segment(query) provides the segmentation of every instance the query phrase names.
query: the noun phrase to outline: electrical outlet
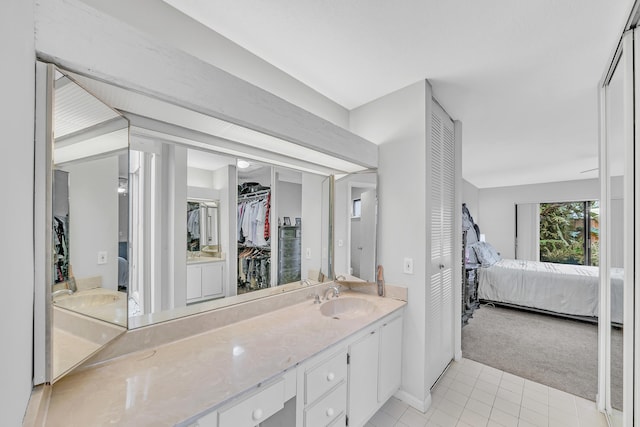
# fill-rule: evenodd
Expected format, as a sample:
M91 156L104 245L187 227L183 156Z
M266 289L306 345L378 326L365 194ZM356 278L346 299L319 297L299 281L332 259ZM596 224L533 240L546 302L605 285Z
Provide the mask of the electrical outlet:
M403 272L406 274L413 274L413 259L411 258L404 258L403 267Z
M105 251L102 251L98 252L97 260L97 264L102 265L107 263L107 252Z

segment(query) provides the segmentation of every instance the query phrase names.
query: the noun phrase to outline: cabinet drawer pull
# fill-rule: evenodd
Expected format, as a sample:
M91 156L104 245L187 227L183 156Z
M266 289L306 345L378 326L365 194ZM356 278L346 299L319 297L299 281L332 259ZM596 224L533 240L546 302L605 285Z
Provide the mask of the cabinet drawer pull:
M263 411L260 409L255 409L252 414L252 416L253 420L257 421L261 419L263 415Z
M334 414L334 412L333 408L328 408L326 411L327 418L328 417L332 417Z
M331 372L326 376L328 382L329 380L329 382L334 380L335 376L333 372Z

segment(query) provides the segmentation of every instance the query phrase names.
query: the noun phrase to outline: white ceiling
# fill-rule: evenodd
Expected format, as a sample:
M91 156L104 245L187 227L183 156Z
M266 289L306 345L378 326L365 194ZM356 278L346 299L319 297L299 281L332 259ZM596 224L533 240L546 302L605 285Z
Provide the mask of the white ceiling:
M436 97L453 118L463 122L463 176L479 188L598 177L596 172L580 173L597 167L597 86L630 9L632 0L539 0L535 1L489 0L479 2L455 0L408 0L398 1L376 0L276 0L267 2L260 0L165 0L165 1L343 106L352 109L424 78L431 82Z

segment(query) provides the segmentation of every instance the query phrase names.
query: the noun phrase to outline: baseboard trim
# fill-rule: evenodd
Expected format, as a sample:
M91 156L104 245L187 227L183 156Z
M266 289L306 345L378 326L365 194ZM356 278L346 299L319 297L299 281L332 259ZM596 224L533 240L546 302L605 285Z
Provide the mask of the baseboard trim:
M425 414L430 407L432 402L430 391L423 401L419 399L403 390L399 390L393 395L398 399L406 403L417 410Z

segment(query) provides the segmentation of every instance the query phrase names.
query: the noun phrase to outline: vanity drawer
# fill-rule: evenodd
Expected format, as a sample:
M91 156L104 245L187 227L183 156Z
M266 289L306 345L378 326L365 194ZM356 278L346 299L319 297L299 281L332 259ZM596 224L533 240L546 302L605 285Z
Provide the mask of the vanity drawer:
M284 407L285 383L284 379L281 379L277 382L268 386L251 396L232 406L219 411L219 427L251 427L255 426L283 408Z
M345 349L319 365L309 370L305 374L305 404L310 404L329 390L346 378L347 372L347 368L346 349Z
M345 416L347 395L346 390L346 381L343 381L337 388L310 407L305 410L305 427L325 427L333 423L337 418Z

